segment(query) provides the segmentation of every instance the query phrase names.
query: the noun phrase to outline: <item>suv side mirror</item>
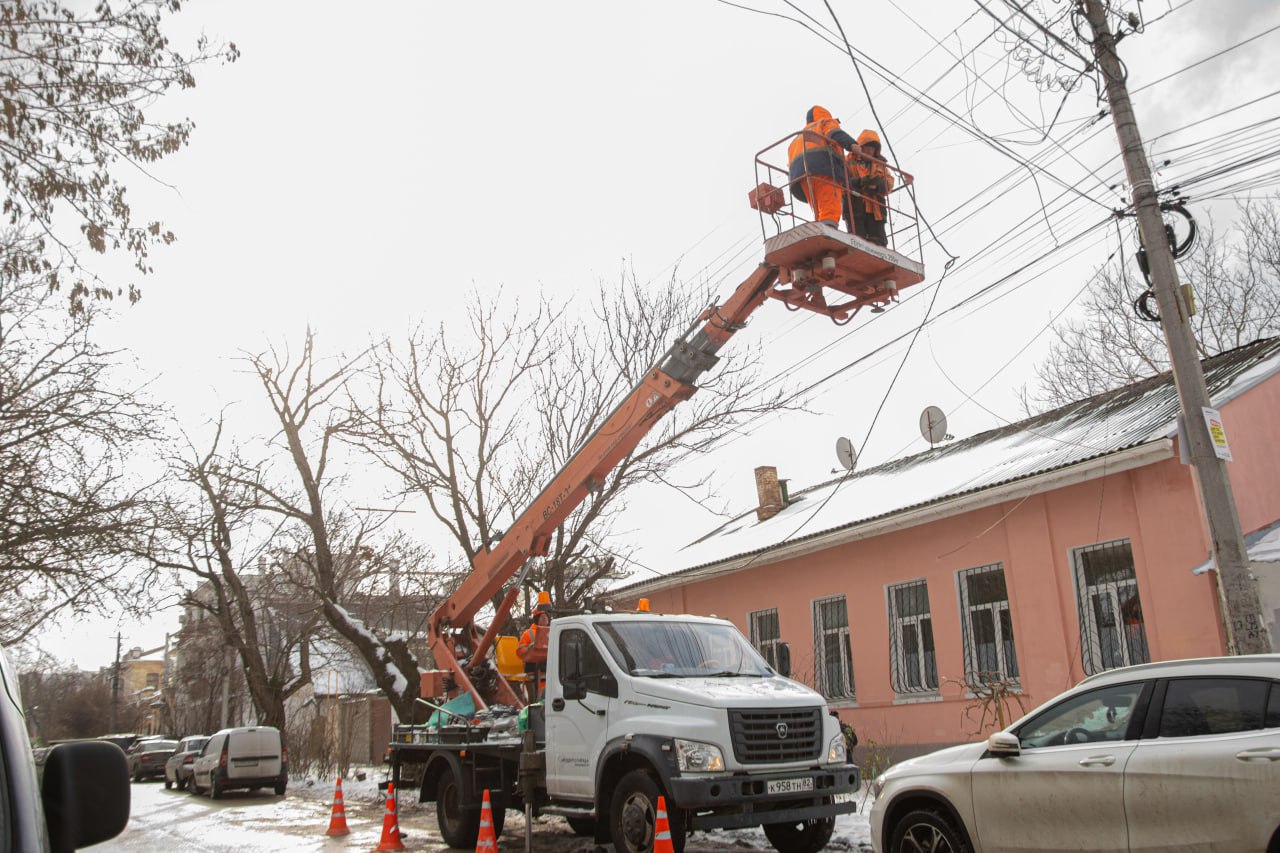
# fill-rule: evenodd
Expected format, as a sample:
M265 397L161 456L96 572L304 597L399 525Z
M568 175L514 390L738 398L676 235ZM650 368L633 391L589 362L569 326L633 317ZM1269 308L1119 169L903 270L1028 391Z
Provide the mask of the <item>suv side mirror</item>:
M108 742L83 741L58 745L50 750L44 767L42 787L42 796L51 850L73 850L99 843L119 835L128 823L131 801L131 790L127 760L118 746Z
M791 673L791 659L789 643L779 643L777 647L777 672L784 677L790 677Z
M987 741L987 751L990 756L1003 758L1020 756L1021 752L1019 740L1017 736L1007 732L997 732L990 735Z

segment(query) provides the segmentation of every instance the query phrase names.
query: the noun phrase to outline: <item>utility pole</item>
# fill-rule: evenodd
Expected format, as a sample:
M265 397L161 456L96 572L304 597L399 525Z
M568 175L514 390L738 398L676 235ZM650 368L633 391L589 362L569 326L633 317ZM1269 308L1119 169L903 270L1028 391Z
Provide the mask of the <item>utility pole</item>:
M120 663L122 640L122 635L118 632L115 660L112 672L112 696L110 712L110 723L109 727L111 735L117 733L117 722L120 686Z
M1129 97L1123 68L1115 51L1115 38L1109 27L1101 0L1082 0L1093 35L1093 54L1102 72L1150 270L1150 278L1157 302L1185 427L1184 433L1199 489L1217 575L1219 598L1229 655L1270 652L1270 641L1263 624L1258 590L1249 570L1249 563L1225 461L1217 457L1203 410L1211 405L1187 308L1166 234L1158 198Z

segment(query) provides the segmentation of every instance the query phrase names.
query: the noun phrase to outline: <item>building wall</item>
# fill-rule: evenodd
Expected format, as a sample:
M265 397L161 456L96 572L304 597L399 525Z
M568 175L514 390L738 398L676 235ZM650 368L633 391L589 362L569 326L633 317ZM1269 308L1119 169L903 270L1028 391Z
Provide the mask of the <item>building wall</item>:
M995 563L1003 564L1020 673L1020 693L1010 706L1013 718L1022 715L1016 699L1028 711L1085 677L1073 549L1119 539L1129 539L1151 660L1218 655L1225 652L1214 574L1194 576L1190 570L1205 559L1209 547L1190 468L1179 463L1175 458L1008 502L774 563L649 594L654 610L718 615L732 620L747 634L749 612L777 607L782 640L791 644L794 677L813 683L813 601L828 596L845 594L850 628L856 700L831 702L856 727L863 741L910 746L938 745L973 739L978 734L980 711L966 694L958 571ZM1280 410L1280 382L1270 381L1235 400L1223 414L1236 460L1230 468L1246 532L1280 517L1280 455L1269 449L1277 431L1262 415ZM918 579L927 581L940 687L934 696L897 696L891 685L888 586Z

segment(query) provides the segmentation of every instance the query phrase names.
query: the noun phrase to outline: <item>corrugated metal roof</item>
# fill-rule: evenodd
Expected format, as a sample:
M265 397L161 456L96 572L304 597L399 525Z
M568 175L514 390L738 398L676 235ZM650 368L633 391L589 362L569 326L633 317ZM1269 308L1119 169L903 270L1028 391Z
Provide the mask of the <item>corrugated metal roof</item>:
M758 523L753 507L679 551L667 578L758 554L971 493L980 492L1165 439L1175 434L1179 401L1169 372L1074 403L1035 417L791 493L791 503L775 517ZM1270 338L1229 351L1202 362L1212 401L1219 407L1280 370L1280 338ZM618 588L616 592L661 581L648 580Z

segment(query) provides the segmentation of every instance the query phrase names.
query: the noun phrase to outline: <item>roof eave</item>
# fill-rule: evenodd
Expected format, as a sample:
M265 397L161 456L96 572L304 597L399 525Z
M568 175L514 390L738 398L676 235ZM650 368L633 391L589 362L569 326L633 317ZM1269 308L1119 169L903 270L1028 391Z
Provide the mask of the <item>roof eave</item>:
M624 587L610 594L625 593L627 597L652 593L752 568L756 568L882 534L918 526L946 518L1141 467L1175 457L1173 439L1164 437L1071 465L978 491L955 496L847 527L840 527L798 542L785 543Z

